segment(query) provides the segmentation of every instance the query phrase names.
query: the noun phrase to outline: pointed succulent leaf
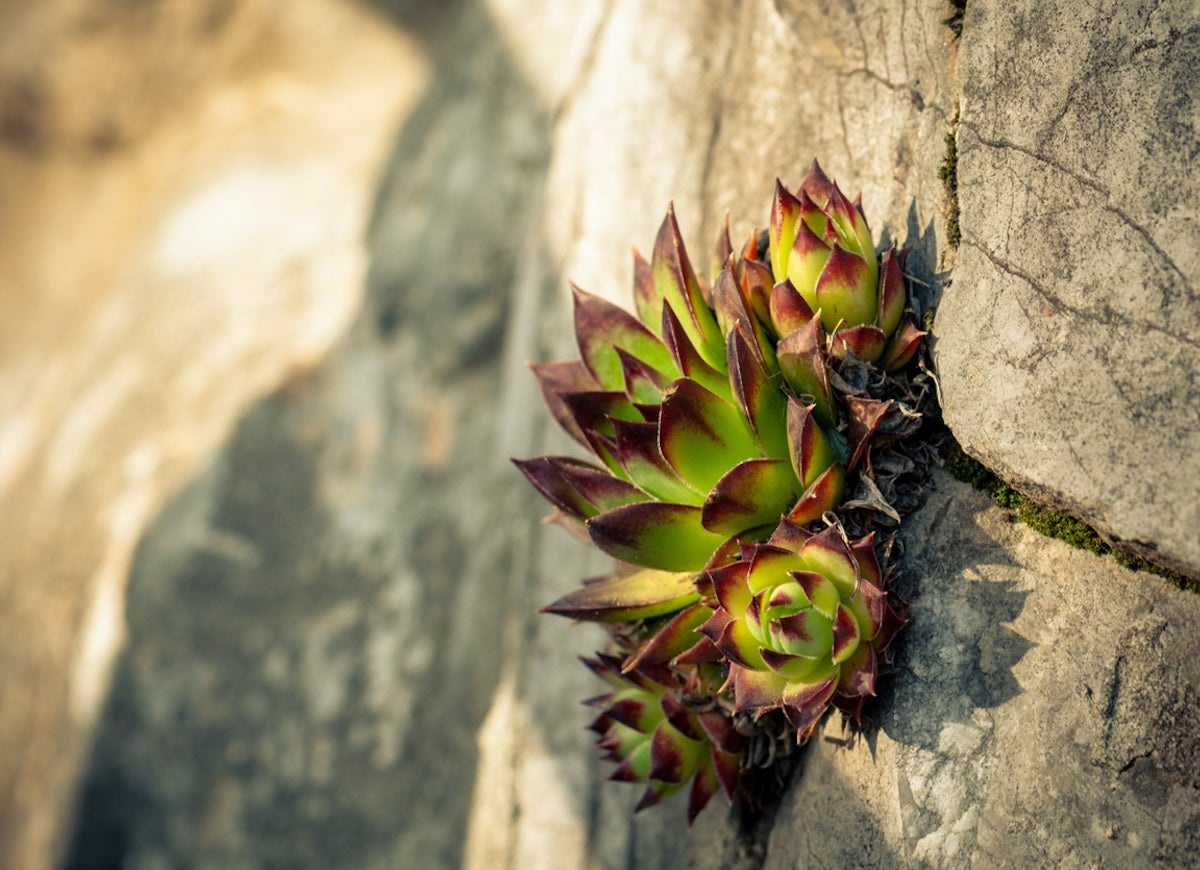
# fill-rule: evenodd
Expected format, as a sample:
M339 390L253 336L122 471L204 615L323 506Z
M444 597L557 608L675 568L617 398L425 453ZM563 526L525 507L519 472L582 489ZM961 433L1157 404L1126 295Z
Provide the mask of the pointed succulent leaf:
M658 425L654 422L614 420L615 444L612 452L616 460L636 485L659 500L675 503L701 505L704 495L681 478L662 455L659 445Z
M758 450L740 413L731 405L691 379L681 378L673 383L664 394L659 420L660 448L664 457L679 473L681 477L700 490L709 490L727 470L744 458L758 455Z
M750 562L742 560L733 564L709 570L706 574L710 581L717 601L724 610L735 616L744 613L750 602L751 596L748 581Z
M597 390L599 385L581 361L574 360L545 364L529 364L538 380L545 404L562 429L584 446L591 446L564 399L567 394Z
M877 280L877 260L874 250L874 244L861 211L848 199L835 183L834 188L826 207L826 211L836 229L840 242L846 249L860 255L869 265L871 290L875 289Z
M672 205L659 231L652 260L653 278L662 297L678 318L693 346L708 365L720 371L724 371L722 356L723 343L721 334L715 319L704 299L699 283L687 255Z
M588 521L588 530L596 546L613 557L631 564L669 571L700 571L714 551L726 538L706 530L701 523L701 508L690 505L647 502L614 509Z
M861 359L871 363L877 361L883 353L887 340L886 335L877 327L870 325L858 325L840 329L832 335L831 352L833 357L840 360L845 358L848 349Z
M651 695L638 689L631 688L613 696L604 714L612 720L642 733L647 733L663 719L662 714Z
M682 784L669 783L653 780L648 783L647 788L638 804L634 807L634 812L638 813L661 803L675 794L682 788Z
M612 425L612 419L641 420L641 415L623 391L587 391L567 394L562 398L578 426L588 436L590 444L595 444L591 436L597 434L612 436L616 433Z
M650 775L651 767L651 741L643 735L642 739L624 758L618 767L609 776L610 780L620 782L646 782Z
M700 629L707 636L729 661L741 666L752 669L761 669L765 666L760 653L761 641L753 635L746 620L741 618L734 618L724 610L717 610Z
M721 751L714 746L711 754L713 767L727 800L733 801L738 785L740 774L740 751Z
M776 709L782 705L784 691L788 684L787 680L768 670L753 670L734 664L730 666L729 683L733 689L736 711Z
M756 545L748 557L749 567L746 583L750 592L756 594L770 589L791 571L806 570L805 561L796 554L787 550L767 545Z
M814 159L805 177L802 181L798 189L808 195L819 207L824 208L829 201L834 189L834 185L820 166L818 161Z
M652 268L636 248L632 250L634 261L634 301L639 320L653 333L661 339L661 310L663 306L663 299L654 280Z
M827 654L819 657L812 657L778 652L764 647L761 652L767 667L776 674L789 682L809 682L826 679L834 667Z
M702 510L702 521L706 529L728 536L734 536L762 526L773 526L797 499L799 487L787 460L767 459L753 459L739 463L719 479L705 500Z
M859 580L857 564L845 540L836 526L830 526L813 537L804 545L800 556L805 568L821 573L837 584L843 600L853 594ZM642 507L635 505L621 510L629 510Z
M626 393L644 417L647 412L640 406L645 405L654 407L653 416L657 414L656 406L661 400L662 391L676 375L668 377L621 347L616 347L615 352L619 359Z
M815 404L813 411L821 425L831 426L835 424L832 396L824 351L822 347L823 341L819 319L815 315L805 326L781 339L777 347L778 363L785 379L798 396Z
M689 798L687 813L687 823L689 828L720 787L718 775L714 768L710 759L705 759L699 766L693 777Z
M621 362L616 352L616 348L623 348L648 366L661 372L669 378L677 376L677 370L667 349L658 338L632 315L614 304L572 285L574 300L575 330L582 360L597 381L607 390L625 390L625 384Z
M790 683L784 691L783 708L786 716L801 740L808 736L828 709L830 701L836 689L837 676L835 675L819 683L808 685L800 683Z
M713 393L724 398L730 396L728 378L723 369L719 371L708 364L697 351L678 317L670 306L664 305L662 313L662 326L664 341L682 375L696 381Z
M637 650L627 667L636 668L646 663L667 663L694 647L704 639L698 630L711 614L711 610L700 603L695 603L681 610L655 631Z
M891 336L900 324L906 304L906 295L903 275L894 244L881 258L878 290L879 308L878 325L885 335Z
M762 359L740 331L732 330L727 337L730 381L736 402L749 422L762 455L782 460L788 456L788 435L784 415L785 398L778 385L778 378L772 379Z
M915 355L921 340L927 333L916 328L912 323L905 321L893 335L884 352L881 363L887 372L894 372L904 367Z
M800 204L798 199L783 186L777 178L771 218L771 223L769 239L772 269L777 280L783 280L787 273L791 251L796 236L797 226L800 216Z
M790 397L787 401L786 415L787 437L791 464L797 478L804 487L809 487L834 461L832 446L813 416L814 406L805 405Z
M769 629L770 638L775 649L790 655L801 656L812 659L829 654L833 643L833 624L830 619L813 609L807 609L790 616L771 621Z
M647 500L648 496L632 484L614 477L603 469L568 457L537 457L529 460L514 462L539 491L555 506L580 519L586 519L616 507Z
M743 297L739 283L735 277L733 261L728 261L718 274L714 283L713 294L714 309L722 335L727 337L739 321L748 325L752 317Z
M651 742L651 754L649 776L651 780L675 784L681 784L687 781L695 771L703 755L705 747L700 742L689 739L667 722L663 722L655 729Z
M821 321L826 330L833 330L840 324L850 326L871 323L875 320L877 303L876 297L877 289L870 265L864 258L843 248L841 244L835 244L827 261L816 282L814 308L821 309ZM797 283L798 288L803 296L803 288Z
M786 518L782 518L779 524L768 540L768 545L794 553L798 555L804 544L813 534L794 522Z
M815 311L820 308L820 301L816 291L821 277L830 262L833 250L837 245L835 240L833 248L813 231L806 222L801 220L789 261L787 274L775 276L781 281L789 281L811 310Z
M770 318L778 336L785 336L805 326L814 316L814 311L796 289L790 280L786 280L773 286L769 298Z
M823 574L811 571L794 571L789 574L801 587L812 604L813 608L830 620L834 619L841 601L840 591L835 583Z
M876 533L872 532L866 536L850 543L850 547L858 566L860 578L881 589L883 588L883 579L874 545Z
M813 484L806 489L787 516L792 523L803 526L818 520L828 511L833 510L841 503L844 493L845 472L841 463L835 463L819 476Z
M771 324L770 297L774 283L773 274L767 266L752 258L744 256L741 261L743 294L752 313L762 324Z
M873 646L868 643L861 643L851 657L842 664L837 689L840 695L855 697L874 695L878 672L878 657Z
M844 606L839 606L833 625L833 634L832 657L834 664L840 665L853 655L858 648L861 637L859 625L853 614Z
M627 622L673 613L696 602L699 598L690 574L650 570L643 570L624 576L611 576L588 584L560 598L541 611L583 620L612 622L616 621Z
M706 741L707 737L696 718L695 713L679 698L675 692L665 692L659 699L661 714L674 729L691 741L700 742Z

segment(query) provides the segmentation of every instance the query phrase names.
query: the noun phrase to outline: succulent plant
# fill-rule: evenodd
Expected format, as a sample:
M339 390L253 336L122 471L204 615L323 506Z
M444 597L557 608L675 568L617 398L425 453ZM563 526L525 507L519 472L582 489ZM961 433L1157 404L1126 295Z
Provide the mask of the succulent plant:
M877 261L872 239L858 200L852 204L815 161L794 195L777 181L769 235L772 270L777 283L770 296L771 318L780 337L791 333L816 317L831 336L831 351L840 359L848 348L867 362L880 362L889 372L899 369L912 358L923 333L902 317L906 304L902 257L893 246Z
M660 228L651 265L636 257L636 293L640 320L612 304L574 287L575 328L582 360L534 366L549 408L565 430L594 453L601 465L558 455L516 462L535 486L567 518L584 523L593 543L617 559L642 567L673 572L699 572L723 543L736 536L766 537L782 515L804 525L834 507L842 495L847 448L835 431L822 429L817 420L833 421L820 350L814 346L778 360L770 335L750 307L745 286L728 263L711 292L711 308L687 256L672 210ZM817 341L816 322L807 332Z
M609 779L648 784L637 810L655 805L691 783L688 808L689 825L720 788L731 801L738 786L743 738L734 728L728 712L720 708L714 697L720 682L699 683L694 677L688 686L678 672L662 665L644 663L632 669L622 668L622 659L603 654L584 662L612 687L612 691L586 702L603 710L589 727L600 735L596 745L618 766Z
M874 487L870 444L899 442L919 424L920 414L901 406L892 373L912 359L923 334L905 318L904 254L892 247L878 260L859 203L851 203L815 162L795 195L778 183L770 228L734 250L726 224L718 241L712 285L696 276L671 208L660 228L650 262L634 251L635 315L573 286L575 332L581 359L534 366L548 408L564 430L593 454L590 461L564 456L541 456L515 463L557 510L555 518L617 560L613 574L590 580L545 608L547 612L606 625L610 651L586 662L613 690L591 702L603 709L591 727L601 735L598 744L618 766L612 778L648 784L638 810L690 785L689 822L719 789L733 800L759 746L776 747L784 733L802 743L832 705L858 722L893 634L904 624L884 588L873 533L851 543L836 516L851 472L868 485L847 507L899 517Z
M814 534L784 520L767 543L746 546L739 560L706 573L704 580L716 601L712 615L699 629L731 663L725 688L732 693L735 711L752 711L757 715L781 709L800 739L805 738L832 704L859 721L864 700L874 694L880 659L903 622L884 592L872 534L854 542L847 542L836 524Z

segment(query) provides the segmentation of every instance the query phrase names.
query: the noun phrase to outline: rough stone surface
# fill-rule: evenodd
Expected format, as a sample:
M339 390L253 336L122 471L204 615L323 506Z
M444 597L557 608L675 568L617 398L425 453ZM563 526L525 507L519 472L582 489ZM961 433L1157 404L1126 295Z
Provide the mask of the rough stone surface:
M86 101L43 115L35 94L73 90L8 43L0 61L32 73L6 77L0 179L22 192L0 232L0 288L51 275L24 330L1 320L5 426L0 432L0 508L10 540L27 541L3 567L0 618L0 796L0 865L49 868L87 736L96 737L67 867L758 867L915 864L1030 864L1181 857L1196 835L1195 644L1184 635L1198 601L1034 535L947 478L909 531L908 587L917 623L897 658L896 697L849 750L820 739L775 821L744 838L718 803L687 834L681 801L631 818L638 789L603 782L580 704L598 685L574 657L591 652L600 634L534 612L606 563L537 517L546 510L506 459L572 449L550 425L523 362L572 356L566 277L613 300L630 300L630 244L647 250L671 198L699 266L727 209L737 238L766 223L774 177L795 184L814 157L862 199L877 236L909 245L921 308L937 305L955 258L945 243L940 160L961 93L983 94L993 62L984 52L964 71L942 0L911 2L520 0L311 4L297 49L288 6L262 1L177 18L133 63L158 72L163 89L116 113L120 135L104 136ZM115 28L53 27L54 12L16 16L15 32L90 39L96 64L159 18L144 7ZM208 116L177 96L184 88L243 120L242 137L158 138L156 129L197 130ZM109 221L124 234L66 267L56 245ZM79 672L79 625L109 626L103 651L120 653L110 691L104 654ZM169 174L141 173L155 161L77 156L112 139L119 155L191 155ZM196 245L177 210L222 224L228 249ZM947 289L937 323L952 349L950 306L1004 272ZM202 195L229 163L251 187L232 200ZM165 273L151 257L166 226L187 258ZM71 685L104 709L98 729L68 708ZM962 214L968 240L993 216L970 204ZM296 125L271 128L256 86ZM860 841L812 818L859 819ZM961 184L987 188L990 177L968 166ZM1147 52L1182 50L1169 29ZM222 32L226 53L187 34ZM277 179L290 198L263 194L262 178ZM337 278L320 269L358 256ZM58 180L14 185L24 172ZM96 4L59 0L73 15ZM78 289L94 271L95 298ZM274 67L268 47L290 46ZM113 207L141 204L117 221Z
M958 173L963 237L953 283L937 312L937 353L947 421L969 452L1034 494L1069 509L1110 536L1200 576L1200 335L1200 183L1194 171L1200 140L1200 11L1192 4L1023 2L969 6L963 35L963 101L958 143Z
M828 723L807 754L803 774L785 802L770 839L766 868L837 866L1019 867L1184 866L1200 855L1200 704L1200 597L1037 534L991 504L986 497L940 472L928 501L905 528L904 590L913 602L912 618L872 725L856 736Z
M51 867L67 842L75 786L124 636L126 586L134 548L162 505L207 462L238 416L293 369L313 365L345 328L361 296L365 260L361 242L378 168L397 119L419 90L426 69L415 46L358 9L320 1L285 13L268 2L159 4L51 3L5 5L0 40L0 521L5 532L0 567L0 867Z

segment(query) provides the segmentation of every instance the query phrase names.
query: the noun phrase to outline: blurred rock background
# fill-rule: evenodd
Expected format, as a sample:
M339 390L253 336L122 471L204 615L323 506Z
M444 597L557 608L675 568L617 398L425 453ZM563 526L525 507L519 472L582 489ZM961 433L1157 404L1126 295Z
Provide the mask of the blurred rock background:
M629 817L637 790L603 783L578 701L597 689L574 655L590 653L596 635L533 612L605 563L537 518L544 510L506 459L571 448L549 425L524 362L572 355L565 278L617 301L629 300L631 243L646 249L670 199L699 263L727 209L737 238L766 221L774 177L795 185L813 156L862 199L877 236L909 245L920 305L932 318L946 418L965 448L1025 488L1188 575L1200 574L1200 312L1194 280L1200 249L1200 190L1188 168L1198 149L1197 12L1184 4L1037 2L969 6L957 38L948 3L574 0L127 2L8 0L0 12L0 522L0 867L716 867L1180 864L1200 849L1200 598L1034 533L949 475L935 474L925 507L906 522L903 590L915 615L871 727L853 741L834 723L813 744L777 815L746 836L717 804L687 834L680 805ZM957 133L961 247L950 244L946 134Z

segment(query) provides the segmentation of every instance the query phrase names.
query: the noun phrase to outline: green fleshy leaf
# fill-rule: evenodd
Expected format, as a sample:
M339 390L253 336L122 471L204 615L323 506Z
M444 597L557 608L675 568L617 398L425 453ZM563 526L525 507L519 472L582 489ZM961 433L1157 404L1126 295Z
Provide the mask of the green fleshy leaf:
M858 623L853 614L844 606L839 606L833 625L833 635L831 652L833 663L838 666L849 659L858 648L862 634Z
M616 433L614 454L615 459L634 484L660 501L700 506L706 495L682 479L664 458L659 447L658 425L654 423L620 420L612 422Z
M588 530L596 546L613 557L631 564L668 571L698 571L703 569L714 551L725 541L724 537L706 530L701 523L701 508L689 505L648 502L625 506L588 520Z
M691 574L651 570L643 570L624 576L615 576L598 579L564 596L541 610L545 612L582 620L612 622L628 622L673 613L698 601L699 595L695 588Z
M873 275L870 265L860 256L844 249L841 245L835 245L816 283L814 308L820 309L822 324L828 332L840 326L854 326L873 323L876 317L877 299L877 278Z
M743 461L735 466L717 481L704 503L702 511L702 522L707 529L731 537L762 526L774 526L795 502L799 493L797 482L787 460L765 459Z
M639 319L652 333L661 338L661 315L663 300L654 280L651 266L638 251L634 248L634 297Z
M804 563L804 568L824 575L837 584L843 600L847 599L854 591L858 582L857 563L837 527L830 526L807 542L803 547L800 558Z
M770 621L765 627L772 646L777 651L810 659L829 655L833 642L833 624L830 619L814 609L807 609L793 615Z
M574 299L575 329L581 357L590 372L607 391L624 391L626 387L622 363L616 351L620 347L650 367L659 371L669 379L678 376L678 371L665 345L632 315L612 303L572 285Z
M747 458L758 458L760 454L746 422L738 410L691 379L681 378L673 383L664 395L659 418L659 435L662 454L684 479L698 489L708 491L732 467Z
M783 459L788 458L788 433L784 410L785 398L779 386L780 376L772 377L741 331L733 330L727 338L730 380L734 396L745 417L749 422L762 454L768 458Z
M836 420L825 356L820 321L815 315L807 325L781 339L777 347L778 363L785 379L799 397L815 405L814 412L819 422L826 427L834 427Z
M720 372L725 372L723 356L723 338L713 313L705 301L698 281L687 255L672 205L659 231L652 260L653 277L659 293L678 318L693 346L708 365Z
M771 225L769 237L771 262L774 275L777 281L783 280L787 273L791 253L797 230L797 223L800 217L800 201L784 187L777 178L771 218Z
M683 376L694 380L716 395L728 399L732 398L729 381L724 367L719 371L706 363L694 346L679 319L670 306L664 305L662 315L662 326L664 341Z

